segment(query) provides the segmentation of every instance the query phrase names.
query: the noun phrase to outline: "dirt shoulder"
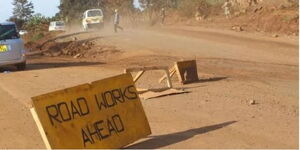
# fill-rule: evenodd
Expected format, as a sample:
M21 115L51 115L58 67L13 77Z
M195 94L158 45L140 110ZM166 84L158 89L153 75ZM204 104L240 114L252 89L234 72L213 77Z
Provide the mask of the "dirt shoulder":
M212 8L205 8L201 14L202 19L198 20L194 17L187 17L179 16L180 12L174 13L171 11L169 15L166 20L166 25L176 26L185 25L198 27L202 27L218 29L223 29L230 30L238 32L245 32L266 34L272 36L276 37L281 36L290 36L294 37L299 35L299 26L298 28L299 21L299 12L297 6L290 6L281 4L278 1L273 4L265 2L255 5L244 7L240 6L234 6L230 8L231 12L231 16L228 20L225 16L222 8L221 10L221 6L216 6ZM195 11L193 14L197 13L194 9L189 11ZM206 13L211 12L208 14Z

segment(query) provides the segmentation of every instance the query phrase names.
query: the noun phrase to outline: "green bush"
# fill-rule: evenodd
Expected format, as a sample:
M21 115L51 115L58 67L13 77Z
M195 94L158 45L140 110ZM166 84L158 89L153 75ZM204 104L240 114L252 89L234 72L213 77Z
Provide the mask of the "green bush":
M38 13L39 14L36 14L29 18L29 20L24 23L23 27L24 29L34 33L40 32L44 32L48 30L49 25L51 21L58 21L60 20L58 16L57 15L51 18L50 17L46 17Z
M33 36L31 39L32 42L34 42L39 40L45 36L43 33L39 33L34 35Z
M34 32L41 32L45 30L45 25L48 25L50 23L51 19L41 15L42 14L36 14L30 18L29 19L24 25L23 28L29 31Z
M204 2L202 1L204 0L182 0L178 2L178 11L181 15L186 17L190 17L194 16L194 15L196 8L199 4L200 3Z
M224 2L226 0L180 0L178 3L178 11L182 16L187 17L193 17L195 14L197 8L200 7L201 7L201 10L204 15L209 15L213 9L211 8L216 8L221 6Z

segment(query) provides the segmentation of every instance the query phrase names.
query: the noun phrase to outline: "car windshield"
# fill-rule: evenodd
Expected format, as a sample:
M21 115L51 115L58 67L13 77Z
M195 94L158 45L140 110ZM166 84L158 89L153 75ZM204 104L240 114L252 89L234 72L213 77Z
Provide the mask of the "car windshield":
M16 29L15 25L1 25L0 23L0 40L15 39L19 38L19 36Z
M88 13L88 17L102 16L102 12L99 10L95 10L93 11L89 11Z
M64 22L56 22L56 26L64 26Z

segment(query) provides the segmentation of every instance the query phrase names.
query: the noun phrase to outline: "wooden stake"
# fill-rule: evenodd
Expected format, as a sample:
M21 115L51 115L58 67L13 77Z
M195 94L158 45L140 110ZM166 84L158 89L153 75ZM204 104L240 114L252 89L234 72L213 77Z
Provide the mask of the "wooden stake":
M30 111L36 124L41 135L43 140L46 147L46 149L52 149L46 135L41 123L36 112L34 108L31 108Z
M170 77L171 79L176 72L175 66L174 68L173 66L169 72L170 73ZM163 83L161 82L164 81L167 77L165 74L163 77L159 79L159 83Z
M134 80L134 82L137 82L138 78L139 80L140 78L144 73L146 71L141 71L139 72L138 73L135 77Z

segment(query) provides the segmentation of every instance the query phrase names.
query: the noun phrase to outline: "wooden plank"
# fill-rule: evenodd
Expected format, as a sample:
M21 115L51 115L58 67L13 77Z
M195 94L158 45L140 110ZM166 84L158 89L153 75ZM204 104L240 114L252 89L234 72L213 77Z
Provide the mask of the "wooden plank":
M167 89L163 91L154 92L156 91L149 91L142 94L140 94L141 99L145 100L155 98L166 96L170 95L174 95L179 94L188 93L187 91L175 89Z
M187 83L194 82L199 80L197 71L197 67L196 60L188 60L186 61L180 61L175 63L176 71L179 81L180 82L184 84Z
M41 134L43 140L46 147L46 149L51 149L51 147L48 140L44 130L40 121L36 112L34 108L31 108L30 111L37 126L39 131Z
M172 71L170 74L171 79L172 78L176 72L176 70Z
M128 68L123 71L126 73L135 72L139 72L135 78L134 81L135 82L142 76L145 71L156 70L160 70L165 71L165 75L167 80L167 89L169 89L173 87L172 82L170 76L169 70L167 66L151 66L149 67L140 67L132 68ZM138 92L140 93L150 90L156 90L154 89L146 89L148 90L140 91ZM172 69L173 70L176 68Z
M184 78L183 80L184 77L181 75L179 68L177 64L177 61L175 64L176 73L178 78L178 81L181 83L183 83Z
M129 68L125 69L125 71L126 73L131 72L147 71L152 70L164 70L169 68L166 66L152 66L150 67L143 67Z
M146 92L150 90L149 89L137 88L138 95L139 94L141 94Z
M146 92L152 91L153 92L160 92L171 89L172 88L166 87L162 87L164 88L149 89L137 89L139 94L142 94Z
M172 86L172 82L170 77L169 70L167 69L164 71L166 72L167 80L167 84L169 88L170 88L174 87Z
M141 71L139 72L138 73L135 77L134 80L134 82L137 82L138 78L139 80L140 78L144 73L146 71Z
M173 76L176 72L176 71L175 67L171 67L173 68L169 71L170 73L170 78L174 77ZM167 77L165 74L163 77L159 79L159 83L163 83L161 82L164 81Z
M176 71L175 65L174 67L173 65L169 71L170 73L174 71Z

